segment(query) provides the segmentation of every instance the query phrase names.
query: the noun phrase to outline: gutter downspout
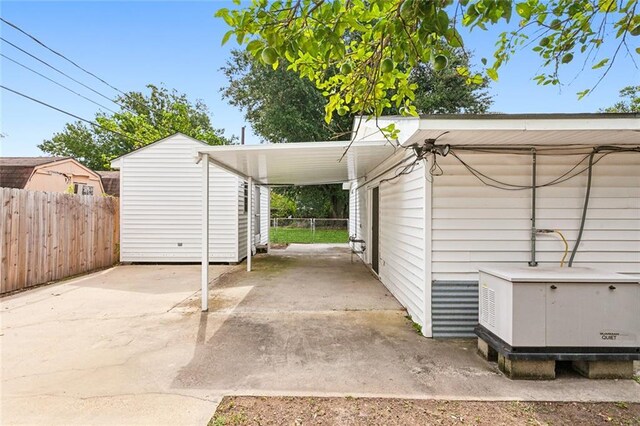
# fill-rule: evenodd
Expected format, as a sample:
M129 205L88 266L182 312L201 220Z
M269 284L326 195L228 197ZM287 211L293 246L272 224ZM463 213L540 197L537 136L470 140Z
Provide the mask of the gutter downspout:
M536 236L537 232L536 225L536 196L537 174L537 154L535 148L531 148L532 156L532 199L531 222L531 260L527 263L531 267L535 267L539 264L536 260Z

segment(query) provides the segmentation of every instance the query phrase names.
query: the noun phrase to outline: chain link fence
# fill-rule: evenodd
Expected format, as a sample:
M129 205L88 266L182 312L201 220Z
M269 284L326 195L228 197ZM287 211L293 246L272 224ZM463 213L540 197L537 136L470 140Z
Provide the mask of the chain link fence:
M348 219L310 218L272 218L270 232L270 242L276 244L303 243L348 243Z

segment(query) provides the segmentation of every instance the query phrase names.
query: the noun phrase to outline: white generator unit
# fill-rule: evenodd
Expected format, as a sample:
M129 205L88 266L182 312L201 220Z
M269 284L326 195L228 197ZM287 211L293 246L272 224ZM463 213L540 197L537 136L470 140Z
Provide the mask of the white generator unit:
M551 358L560 360L591 359L640 359L640 279L615 273L587 268L550 268L526 267L482 268L479 273L479 325L476 330L476 334L495 348L498 352L523 358Z

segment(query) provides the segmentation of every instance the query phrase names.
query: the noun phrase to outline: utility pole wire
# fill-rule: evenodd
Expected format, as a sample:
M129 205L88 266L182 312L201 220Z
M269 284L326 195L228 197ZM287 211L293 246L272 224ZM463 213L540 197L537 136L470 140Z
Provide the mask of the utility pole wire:
M0 18L1 21L28 37L41 46L70 63L77 68L88 74L122 95L127 99L146 109L146 105L134 97L109 83L92 72L84 68L63 54L55 50L44 43L15 24L12 23L1 17ZM136 110L130 107L125 106L70 77L59 70L31 54L4 39L1 36L0 39L25 53L64 75L76 82L114 103L124 109L126 109L135 114L139 114ZM168 135L178 132L172 127L166 129L157 125L158 128Z
M84 72L95 78L109 87L114 90L121 93L126 95L124 92L107 82L103 79L79 65L78 64L61 53L51 48L41 41L34 36L28 33L16 25L12 23L1 17L0 18L1 21L30 38L37 43L46 49L58 56L62 58Z
M83 95L64 85L29 67L7 56L0 52L0 56L24 68L57 85L78 96L98 106L114 113L116 113L116 111L97 102Z
M0 88L8 91L32 101L64 114L91 125L126 138L139 143L146 146L146 143L127 135L103 126L98 123L91 120L86 119L64 110L54 106L45 102L34 98L25 94L0 84Z
M85 84L74 78L50 64L11 42L0 36L0 41L4 42L27 55L43 64L48 67L61 74L78 84L86 88L96 94L100 96L121 107L123 107L119 103L105 95Z

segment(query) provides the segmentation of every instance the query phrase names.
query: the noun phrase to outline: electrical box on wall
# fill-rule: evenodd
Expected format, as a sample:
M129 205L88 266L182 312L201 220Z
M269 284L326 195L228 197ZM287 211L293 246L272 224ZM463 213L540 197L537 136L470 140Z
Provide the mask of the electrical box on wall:
M626 352L640 355L640 279L615 273L587 268L550 268L507 267L480 269L479 294L480 301L478 334L484 334L515 351L519 348L542 352Z

